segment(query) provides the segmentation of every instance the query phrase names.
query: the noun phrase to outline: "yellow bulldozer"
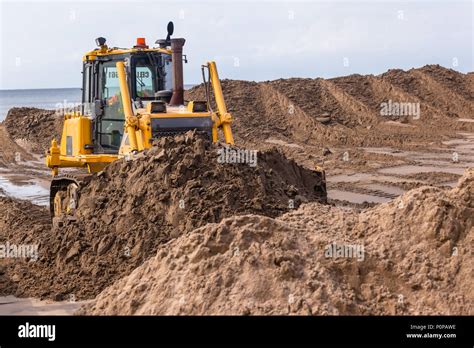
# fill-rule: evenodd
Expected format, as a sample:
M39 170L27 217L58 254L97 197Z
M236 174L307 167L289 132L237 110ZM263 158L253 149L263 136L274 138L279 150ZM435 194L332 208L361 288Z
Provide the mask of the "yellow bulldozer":
M67 214L74 210L77 203L79 188L84 175L69 172L59 173L61 168L87 168L85 175L100 171L111 162L151 147L153 139L194 130L205 133L214 142L218 141L219 129L223 135L225 143L234 144L231 128L232 117L227 111L215 62L209 62L201 67L206 93L206 100L184 102L183 61L188 60L183 54L184 38L171 38L174 28L170 21L166 39L156 40L155 47L149 48L144 38L138 38L136 44L131 48L108 47L105 37L96 38L97 48L85 54L83 58L83 78L81 110L65 114L60 146L54 138L46 158L47 165L52 171L53 176L50 192L50 208L52 217ZM213 93L214 103L211 102L211 88ZM211 106L216 105L216 111Z

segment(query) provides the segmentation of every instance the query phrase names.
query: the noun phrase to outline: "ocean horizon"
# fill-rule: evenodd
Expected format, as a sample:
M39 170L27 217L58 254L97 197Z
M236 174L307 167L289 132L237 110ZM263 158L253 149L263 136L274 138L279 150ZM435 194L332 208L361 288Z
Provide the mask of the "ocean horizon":
M0 122L4 120L7 115L9 110L14 107L27 107L53 110L66 103L71 104L81 103L82 99L82 88L43 88L39 89L0 89ZM185 89L193 88L194 84L185 85Z
M0 90L0 121L4 120L9 110L14 107L33 107L43 109L55 109L59 103L63 104L66 100L67 103L80 103L82 98L82 93L81 88L52 88L48 89L32 89Z

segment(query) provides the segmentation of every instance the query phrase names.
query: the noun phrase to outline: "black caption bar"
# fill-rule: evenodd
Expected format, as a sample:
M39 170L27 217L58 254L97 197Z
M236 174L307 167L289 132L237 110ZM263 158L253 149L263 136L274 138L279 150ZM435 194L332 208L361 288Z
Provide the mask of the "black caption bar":
M436 317L361 317L357 316L343 317L154 317L150 316L134 317L111 317L49 316L45 317L31 316L2 316L0 320L0 348L7 348L11 346L49 346L70 344L83 345L118 345L129 344L135 347L148 344L246 344L342 344L346 345L363 344L405 344L417 346L423 345L430 346L439 345L472 347L474 342L473 327L473 317L440 316Z

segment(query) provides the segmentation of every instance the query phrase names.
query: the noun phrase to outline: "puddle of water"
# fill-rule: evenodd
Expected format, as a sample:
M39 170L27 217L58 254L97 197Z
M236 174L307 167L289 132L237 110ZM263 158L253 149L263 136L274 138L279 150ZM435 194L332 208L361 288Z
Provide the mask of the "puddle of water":
M465 169L464 167L446 167L428 166L406 165L404 166L400 166L380 169L378 172L380 173L387 174L408 175L412 174L432 172L439 172L456 174L461 175L464 173Z
M8 177L4 176L0 176L0 191L4 193L4 195L21 199L29 200L34 204L46 206L49 205L49 190L37 182L29 180L30 181L21 181L13 183Z
M331 176L327 176L327 182L354 182L367 180L372 179L374 175L373 174L363 173L355 173L353 174L343 174Z
M328 192L328 199L335 199L343 201L348 201L354 203L362 203L366 202L373 203L383 203L391 200L391 198L375 196L368 194L357 193L348 191L337 190L333 190L329 189Z
M384 154L401 157L405 157L410 155L413 154L417 154L414 152L397 150L392 148L387 147L383 147L379 148L372 147L370 148L359 148L367 152L372 153L380 154Z
M71 315L84 304L88 301L70 302L61 302L43 301L32 298L17 298L13 296L7 296L5 297L0 297L0 315Z
M441 159L420 159L416 161L420 163L420 164L425 165L433 166L446 167L463 168L465 169L469 167L473 167L474 165L474 157L470 156L466 156L458 153L458 157L459 161L457 162L453 162L452 159L452 155L451 158Z
M398 187L394 186L384 185L375 183L373 184L368 184L363 186L371 190L381 191L388 194L397 196L402 195L405 191L402 189Z
M444 159L450 161L454 152L458 152L460 156L463 153L464 161L474 161L474 156L472 156L472 148L474 148L474 144L468 144L459 146L454 149L444 148L433 148L433 149L441 152L426 152L404 151L398 151L388 148L361 148L367 152L379 154L385 154L398 157L405 157L408 159L418 161L418 160L429 159L439 160L441 161Z
M343 174L332 176L327 176L327 182L330 183L346 182L350 183L359 182L357 181L364 182L378 181L383 182L383 181L390 182L415 182L413 183L419 182L419 180L404 178L400 178L387 175L383 175L375 173L356 173L352 174Z

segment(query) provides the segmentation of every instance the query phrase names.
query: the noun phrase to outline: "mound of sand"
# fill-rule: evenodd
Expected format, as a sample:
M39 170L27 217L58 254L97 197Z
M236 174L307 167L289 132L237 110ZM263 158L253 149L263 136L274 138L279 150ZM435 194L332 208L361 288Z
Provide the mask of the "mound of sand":
M80 309L79 314L315 314L473 314L472 273L474 269L471 247L474 235L474 170L469 170L453 190L425 187L410 191L398 199L360 213L315 203L307 204L276 219L253 215L228 218L217 224L209 224L180 237L161 247L156 256L105 290L92 303Z
M23 142L25 150L43 154L49 149L51 141L55 136L59 142L62 129L63 118L54 111L34 108L19 107L10 109L3 123L7 131L14 140Z
M474 131L473 122L456 122L458 118L471 118L474 110L474 74L462 74L436 65L407 71L393 70L378 76L353 75L334 79L291 79L262 82L222 81L227 104L235 119L233 129L238 146L261 150L256 168L245 164L222 164L217 161L219 147L213 147L199 138L188 136L162 140L157 147L129 161L117 161L84 184L77 219L51 228L46 210L20 205L16 201L4 200L0 236L11 243L36 242L40 245L40 259L34 262L0 260L0 293L63 299L73 294L79 299L94 297L112 282L131 275L107 290L87 312L149 313L469 313L472 309L468 290L472 263L466 247L472 238L472 172L453 192L427 187L414 190L394 202L359 213L316 204L304 204L292 213L276 218L289 210L289 199L293 200L296 208L303 202L317 200L319 179L313 172L302 168L271 148L278 146L285 154L310 168L325 161L320 149L329 146L393 146L401 148L440 141L460 130ZM51 138L60 135L62 120L51 111L27 108L13 108L4 123L7 132L0 131L0 139L9 149L0 156L0 162L10 161L18 142L40 154L49 147ZM421 102L421 120L387 118L380 115L380 103L388 101ZM365 245L365 260L324 258L324 248L333 242ZM204 87L198 86L187 92L187 99L204 99ZM134 269L156 254L160 248L158 255L130 275ZM351 157L363 162L365 157L351 153ZM148 291L156 298L156 303L146 296ZM148 281L144 284L136 273Z
M0 197L0 243L3 247L9 244L17 246L22 245L37 245L39 249L46 241L42 239L46 231L50 230L51 226L48 212L44 207L40 207L29 202L5 197ZM20 279L30 271L28 265L33 264L27 259L4 258L0 258L0 295L9 295L14 294L17 290Z
M406 71L395 69L390 70L380 76L382 81L391 85L409 95L412 96L412 100L419 102L421 107L421 116L430 123L437 122L446 118L471 118L474 111L474 100L467 75L460 73L450 69L446 69L439 66L430 65L419 69L413 69Z
M19 164L23 161L33 159L33 157L28 153L13 140L5 129L5 127L0 123L0 149L1 147L0 156L0 167L9 167L13 165Z
M325 80L321 79L295 78L263 82L255 82L224 80L222 82L226 102L235 119L234 126L237 142L245 147L262 149L274 146L265 142L271 138L304 147L311 146L402 146L441 139L443 135L453 136L455 130L473 131L473 124L456 122L458 118L471 118L474 111L473 86L471 76L438 66L433 65L407 71L390 69L387 73L376 76L370 75L352 75ZM420 116L418 120L411 116L381 116L381 104L389 101L401 103L420 103ZM188 99L205 99L204 87L199 85L186 92ZM297 158L296 150L283 147L287 155ZM400 127L394 120L414 127ZM318 157L314 160L320 163L322 158Z
M15 294L19 296L36 296L62 299L73 293L78 299L94 297L113 281L128 274L155 253L160 244L210 222L218 222L227 217L242 214L257 214L275 217L289 210L291 205L298 206L303 202L320 199L322 194L318 190L321 179L318 173L301 167L275 150L258 154L255 167L245 163L219 163L219 151L226 148L221 145L213 145L202 137L191 132L172 138L163 138L150 150L129 161L123 160L115 161L102 172L92 177L82 188L75 221L64 219L62 226L57 225L35 236L41 241L40 260L28 266L28 271L21 276ZM24 227L16 229L17 239L29 233Z

